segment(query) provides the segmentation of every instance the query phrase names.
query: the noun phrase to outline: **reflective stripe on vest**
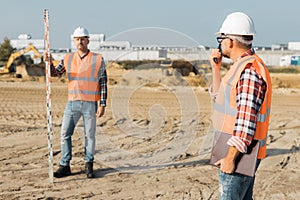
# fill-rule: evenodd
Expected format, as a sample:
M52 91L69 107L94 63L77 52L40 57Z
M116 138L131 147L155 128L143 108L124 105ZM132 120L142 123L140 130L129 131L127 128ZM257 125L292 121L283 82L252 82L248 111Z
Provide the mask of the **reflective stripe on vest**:
M216 103L214 105L214 109L220 112L231 116L235 116L237 115L237 111L235 108L231 108L230 105L230 92L231 88L230 85L226 85L225 91L225 95L223 96L228 97L228 99L226 98L224 100L224 106ZM258 113L257 120L259 122L265 122L267 118L270 114L270 109L271 108L267 107L267 110L265 114ZM232 82L232 81L236 75L237 72L240 67L246 62L254 59L253 57L249 57L239 64L236 69L232 76L228 79L228 82ZM267 96L266 94L265 99L268 105L268 95Z
M71 80L75 80L92 81L98 81L98 77L95 78L94 76L96 68L96 64L97 54L93 54L93 58L92 67L91 76L89 77L71 77L71 73L68 73L68 79ZM71 64L74 54L75 53L71 53L70 56L69 60L68 61L68 72L72 71L71 70Z
M67 63L67 73L69 81L68 86L69 87L68 91L68 99L71 100L97 101L100 99L100 89L99 79L98 75L101 67L102 57L100 54L97 54L90 52L82 61L79 57L74 59L74 56L80 56L72 53L65 57L65 63Z
M228 71L228 72L222 80L217 98L214 104L213 123L216 130L233 134L234 125L236 120L237 113L236 102L236 98L234 97L236 88L236 84L239 79L240 75L248 63L253 63L253 66L256 68L267 84L267 91L263 102L260 110L258 114L257 119L256 130L254 134L254 139L259 140L260 144L260 149L258 157L261 158L265 157L266 154L265 149L267 139L268 125L270 113L271 93L271 82L269 74L267 69L262 62L260 58L256 56L250 56L244 57L235 67Z
M68 80L71 80L71 77L69 72L71 71L71 63L73 59L74 53L71 53L69 58L68 61L68 66L67 64L68 68L67 72L68 76Z
M271 111L270 107L267 107L266 113L264 114L258 114L257 121L260 122L265 122L267 118L270 114L270 109ZM267 95L266 96L265 98L266 102L267 106L269 102L268 103L269 99Z
M266 145L267 141L267 137L268 133L265 138L263 140L259 140L260 144L260 147L262 147Z
M222 113L232 116L236 116L237 114L237 109L235 108L231 108L230 105L230 92L231 88L228 84L225 89L225 93L224 96L229 98L224 98L224 105L221 105L215 102L214 105L214 109ZM228 80L228 82L232 82L238 70L246 61L253 60L253 57L249 57L249 58L240 63L239 64L236 68L235 72L233 74Z

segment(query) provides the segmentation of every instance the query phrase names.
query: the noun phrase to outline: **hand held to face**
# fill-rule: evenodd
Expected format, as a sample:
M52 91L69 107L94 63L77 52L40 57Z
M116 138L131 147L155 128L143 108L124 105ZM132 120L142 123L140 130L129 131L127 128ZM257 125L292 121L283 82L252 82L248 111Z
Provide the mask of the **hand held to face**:
M52 63L53 59L51 53L50 55L50 59L47 53L45 52L43 56L43 59L46 63L46 61L50 62L50 65L52 65Z
M221 53L221 57L216 57L213 59L216 64L218 64L221 60L222 56L222 52L221 43L219 43L218 48L219 52Z
M220 70L221 65L222 63L222 59L221 46L220 43L217 49L212 49L211 58L211 60L210 60L213 70Z

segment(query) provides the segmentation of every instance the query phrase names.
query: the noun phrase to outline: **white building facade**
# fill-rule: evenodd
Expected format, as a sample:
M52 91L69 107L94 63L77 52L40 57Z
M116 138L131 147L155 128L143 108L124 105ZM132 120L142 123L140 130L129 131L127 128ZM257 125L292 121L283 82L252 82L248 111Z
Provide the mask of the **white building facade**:
M208 60L210 55L211 50L202 46L195 47L175 45L132 45L130 41L105 41L105 34L90 34L90 38L89 49L92 51L97 52L102 54L106 62L112 61L129 60L163 60L167 59L176 60L180 59L189 61L202 60ZM300 42L290 42L286 45L274 45L270 48L256 48L256 52L265 62L269 66L280 66L282 62L282 57L285 57L295 55L300 55ZM10 40L12 46L17 49L23 49L32 44L37 48L40 53L44 52L45 47L45 43L43 39L32 39L29 34L20 34L18 39ZM55 60L59 60L63 59L64 55L69 52L74 52L76 49L73 42L73 38L71 34L70 39L71 49L60 49L50 50ZM225 59L224 62L230 62L229 60Z

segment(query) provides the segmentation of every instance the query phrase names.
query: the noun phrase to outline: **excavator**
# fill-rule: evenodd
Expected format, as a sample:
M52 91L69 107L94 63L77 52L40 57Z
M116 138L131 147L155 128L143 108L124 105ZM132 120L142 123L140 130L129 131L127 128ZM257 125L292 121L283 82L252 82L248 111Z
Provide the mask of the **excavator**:
M6 74L15 73L16 75L16 77L22 77L22 75L24 75L28 76L28 72L26 71L32 67L27 67L24 64L16 66L12 66L15 60L27 53L31 51L34 53L33 57L31 58L36 59L41 59L42 61L42 54L38 51L36 47L30 44L29 46L24 49L21 50L13 53L10 56L5 66L1 67L0 68L0 74ZM44 69L39 69L40 72L36 74L39 76L43 75L44 71ZM54 59L53 63L55 66L57 65L59 61L55 60ZM33 71L33 70L29 70L31 71Z

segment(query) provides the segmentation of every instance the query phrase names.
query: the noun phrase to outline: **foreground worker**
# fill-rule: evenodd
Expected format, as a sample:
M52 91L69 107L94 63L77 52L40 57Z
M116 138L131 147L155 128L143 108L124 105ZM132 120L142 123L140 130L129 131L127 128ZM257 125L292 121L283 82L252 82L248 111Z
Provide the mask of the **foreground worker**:
M255 34L255 30L253 20L245 14L240 12L236 12L228 15L221 26L217 39L220 45L218 49L213 49L211 55L210 61L212 66L213 78L210 91L214 104L214 109L212 119L214 130L232 135L227 142L229 148L226 157L214 163L220 167L219 174L219 199L252 199L255 176L253 177L235 173L236 164L236 160L239 155L246 153L251 143L256 140L260 143L256 163L256 170L261 160L266 156L266 142L270 113L271 97L272 89L270 76L268 70L263 62L256 54L252 47L253 38ZM223 56L234 61L228 72L222 78L220 71Z
M75 28L73 35L74 43L77 50L76 52L66 54L64 58L58 66L54 67L51 61L51 76L60 76L66 72L68 79L68 100L62 121L61 134L61 151L62 155L59 168L54 174L54 177L60 178L71 175L70 162L72 158L72 136L76 125L81 116L83 116L85 139L85 167L87 178L94 178L93 166L95 147L96 117L101 117L104 115L107 96L107 79L106 68L102 55L91 52L88 48L89 40L89 35L88 30L82 27ZM52 60L50 59L44 58L47 60Z

